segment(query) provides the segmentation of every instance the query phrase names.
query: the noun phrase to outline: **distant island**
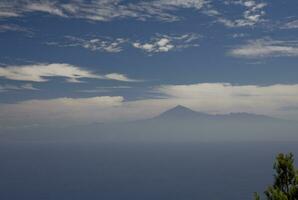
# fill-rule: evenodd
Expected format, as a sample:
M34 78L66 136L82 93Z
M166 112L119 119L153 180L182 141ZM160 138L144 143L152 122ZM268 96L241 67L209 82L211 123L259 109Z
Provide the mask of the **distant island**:
M41 127L35 127L17 132L8 133L1 136L11 140L23 138L25 140L43 140L47 139L56 140L85 140L105 142L119 141L134 142L196 142L215 141L298 141L298 123L294 121L289 121L268 116L249 113L235 113L216 115L195 111L183 106L179 105L166 111L155 117L148 119L128 122L108 123L92 123L84 125L45 129Z

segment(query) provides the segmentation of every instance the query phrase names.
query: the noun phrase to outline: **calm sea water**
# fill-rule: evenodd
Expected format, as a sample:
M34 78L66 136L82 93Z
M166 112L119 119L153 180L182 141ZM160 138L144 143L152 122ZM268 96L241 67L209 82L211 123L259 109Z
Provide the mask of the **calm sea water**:
M272 180L272 166L275 155L279 152L293 152L298 157L298 143L213 143L179 144L113 144L56 142L0 142L0 200L7 200L139 200L250 200L254 191L262 192Z

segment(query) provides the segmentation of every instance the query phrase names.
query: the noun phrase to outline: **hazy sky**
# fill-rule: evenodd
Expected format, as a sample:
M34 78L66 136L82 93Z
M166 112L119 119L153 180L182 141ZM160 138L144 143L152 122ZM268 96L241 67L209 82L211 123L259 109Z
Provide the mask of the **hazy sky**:
M150 117L178 104L184 105L193 109L211 113L252 112L298 120L298 29L297 0L278 1L240 0L102 0L63 0L59 1L39 0L0 0L0 127L22 127L50 123L55 124L83 123L114 120L128 120Z

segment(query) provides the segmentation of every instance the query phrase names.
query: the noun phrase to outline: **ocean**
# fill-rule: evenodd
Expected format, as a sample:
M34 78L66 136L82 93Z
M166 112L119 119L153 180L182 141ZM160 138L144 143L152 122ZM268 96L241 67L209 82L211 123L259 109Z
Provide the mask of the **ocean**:
M1 141L0 146L0 200L7 200L133 200L251 200L255 191L262 192L273 181L273 161L278 152L294 152L298 161L298 145L294 142L222 142L190 143L148 143L144 144L138 143L120 143L78 142L12 141Z

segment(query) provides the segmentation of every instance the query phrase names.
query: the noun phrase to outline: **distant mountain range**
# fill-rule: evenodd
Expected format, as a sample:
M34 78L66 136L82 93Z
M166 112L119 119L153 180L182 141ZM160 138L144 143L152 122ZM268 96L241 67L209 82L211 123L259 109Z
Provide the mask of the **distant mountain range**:
M236 113L217 115L213 115L201 112L197 112L183 106L179 105L156 116L150 119L118 123L95 123L82 126L77 126L65 128L60 128L44 129L38 128L17 133L12 133L6 134L6 139L55 141L66 140L72 141L113 142L122 142L126 143L133 142L196 142L221 141L298 141L298 123L296 122L279 119L263 115L259 115L247 113Z
M223 120L252 120L259 121L257 120L278 121L285 121L280 119L270 117L265 115L260 115L249 113L234 113L226 114L218 115L220 114L214 115L208 114L203 112L199 112L195 111L183 106L179 105L162 113L158 116L153 119L175 120L191 120L195 119L200 120L216 120L214 121Z

